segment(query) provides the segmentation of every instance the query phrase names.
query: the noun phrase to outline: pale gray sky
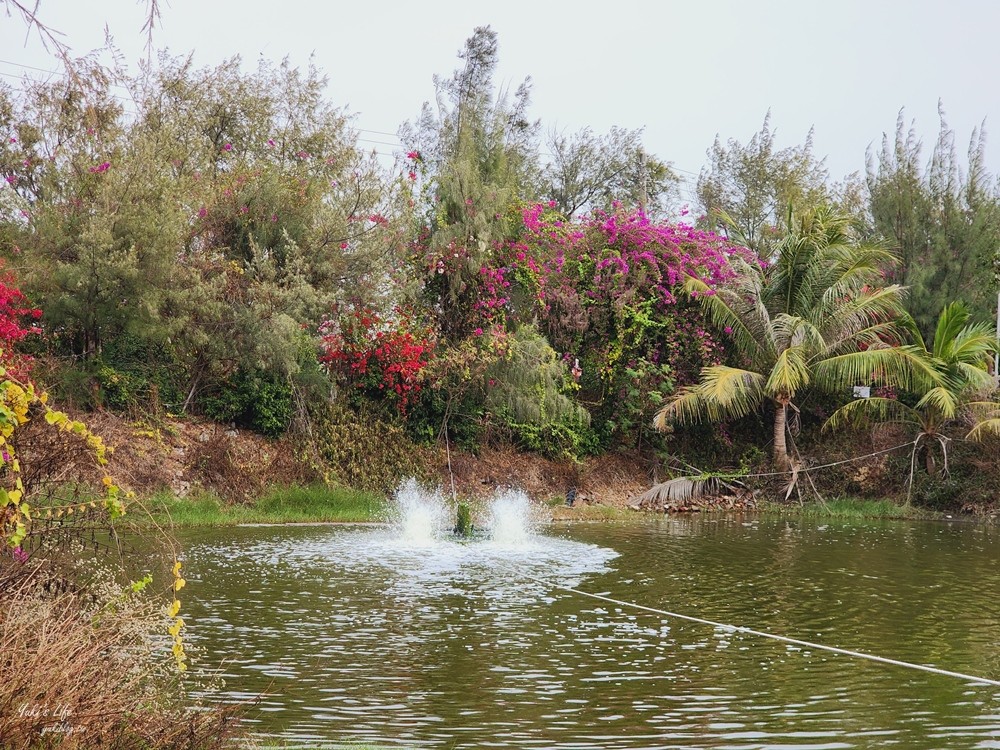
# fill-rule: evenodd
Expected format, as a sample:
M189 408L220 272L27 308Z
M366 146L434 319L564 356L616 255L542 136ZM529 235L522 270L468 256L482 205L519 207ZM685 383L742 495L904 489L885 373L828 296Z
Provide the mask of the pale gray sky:
M994 78L1000 70L1000 4L987 0L722 0L577 2L440 0L375 0L368 2L289 0L169 0L153 42L178 54L194 51L197 63L209 66L237 53L252 67L259 56L306 65L311 54L329 77L329 100L355 114L357 128L392 133L433 95L432 74L449 74L458 64L455 54L476 25L493 25L500 38L501 78L514 87L528 74L534 79L533 112L546 126L574 131L588 125L601 133L614 125L645 128L647 148L680 169L697 173L716 134L745 141L759 128L768 109L781 146L801 142L814 125L816 153L827 156L832 178L863 168L865 148L893 130L900 107L916 121L928 152L937 132L937 101L941 98L963 154L972 128L986 119L987 131L997 131L987 150L991 171L1000 172L1000 103ZM145 3L134 0L41 0L40 14L80 54L102 45L106 24L129 63L144 56L143 17ZM57 64L25 30L19 19L0 17L0 76L15 86L23 64L55 70ZM396 142L393 137L365 131L361 137ZM392 145L367 144L389 153Z

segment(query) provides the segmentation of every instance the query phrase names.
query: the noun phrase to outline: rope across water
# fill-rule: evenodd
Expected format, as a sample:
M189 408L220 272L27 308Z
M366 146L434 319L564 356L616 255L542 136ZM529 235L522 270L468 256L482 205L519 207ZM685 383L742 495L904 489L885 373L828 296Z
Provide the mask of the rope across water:
M825 651L895 666L918 670L988 685L1000 687L1000 681L939 668L932 666L912 663L894 659L783 636L740 626L731 625L693 616L663 610L613 598L605 595L592 593L528 576L534 581L545 586L565 591L577 595L646 612L711 626L736 633L743 633L774 640L801 647Z

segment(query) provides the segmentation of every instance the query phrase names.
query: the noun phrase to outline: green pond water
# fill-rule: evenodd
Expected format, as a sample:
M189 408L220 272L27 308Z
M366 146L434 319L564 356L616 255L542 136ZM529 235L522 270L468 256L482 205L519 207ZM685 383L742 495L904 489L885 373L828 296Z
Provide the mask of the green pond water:
M507 542L412 541L388 527L266 527L189 531L182 538L188 582L183 611L199 668L218 671L226 685L207 694L212 701L239 702L263 696L246 710L251 728L265 743L286 747L338 747L355 741L383 747L486 748L810 748L1000 748L1000 688L818 651L596 601L552 587L554 583L690 615L995 679L1000 677L1000 535L997 529L961 523L847 523L695 517L626 525L590 524L544 526L536 535Z

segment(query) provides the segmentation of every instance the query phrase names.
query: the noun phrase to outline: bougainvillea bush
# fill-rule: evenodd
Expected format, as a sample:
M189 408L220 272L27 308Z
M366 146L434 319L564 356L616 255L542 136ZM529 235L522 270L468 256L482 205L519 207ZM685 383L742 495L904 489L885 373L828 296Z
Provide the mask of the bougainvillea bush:
M712 329L695 303L679 292L687 275L699 276L714 287L733 276L732 256L758 263L751 252L719 236L684 224L656 223L638 211L597 212L580 222L568 222L549 204L535 204L523 210L524 233L500 251L496 266L483 270L483 318L494 325L498 316L534 321L559 353L579 388L576 398L592 413L593 425L606 441L631 444L651 435L646 426L660 401L678 386L693 381L703 365L723 360L724 332Z
M369 307L354 307L324 321L320 327L322 342L321 361L337 381L348 389L372 400L390 402L404 418L424 386L426 368L434 347L430 328L418 326L408 311L398 307L389 315L384 315Z
M434 291L461 266L464 272L469 253L455 242L440 254L416 252L425 265L430 302L439 319L458 315L460 322L440 320L442 331L462 331L485 355L504 357L504 349L490 344L509 341L510 334L524 326L535 327L557 354L567 379L561 390L589 412L591 439L582 441L593 449L658 439L649 426L653 412L676 387L694 381L702 366L723 360L725 331L715 331L707 322L698 304L680 292L684 279L693 274L713 287L734 276L733 256L755 263L759 262L752 252L718 235L683 224L654 222L639 211L598 212L580 221L569 221L549 203L536 203L521 209L521 232L513 239L493 243L488 259L461 284L461 304L442 305ZM477 387L468 389L462 413L480 413L492 390L509 385L499 381L510 368L492 368ZM459 345L443 335L448 349Z

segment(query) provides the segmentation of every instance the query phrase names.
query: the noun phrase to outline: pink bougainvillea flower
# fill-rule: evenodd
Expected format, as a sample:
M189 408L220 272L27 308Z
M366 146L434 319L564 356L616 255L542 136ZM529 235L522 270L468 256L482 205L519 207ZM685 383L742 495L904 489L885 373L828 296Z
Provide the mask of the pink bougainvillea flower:
M111 166L110 162L106 161L99 165L89 168L89 173L102 173L107 171Z
M273 147L276 145L274 139L268 139L267 144L268 146Z
M416 181L417 179L417 175L415 171L411 170L408 172L408 176L411 181Z
M13 557L17 562L22 564L28 561L28 554L19 546L14 548L13 553Z
M409 151L406 155L407 158L411 160L416 161L420 160L421 156L419 151L413 150L414 151Z
M199 218L205 218L207 215L207 210L205 207L201 207L198 212L198 214L197 214Z
M231 143L227 143L223 146L223 150L228 152L232 150L232 148L233 148Z
M12 143L16 143L17 141L18 140L14 137L10 137L9 142Z

